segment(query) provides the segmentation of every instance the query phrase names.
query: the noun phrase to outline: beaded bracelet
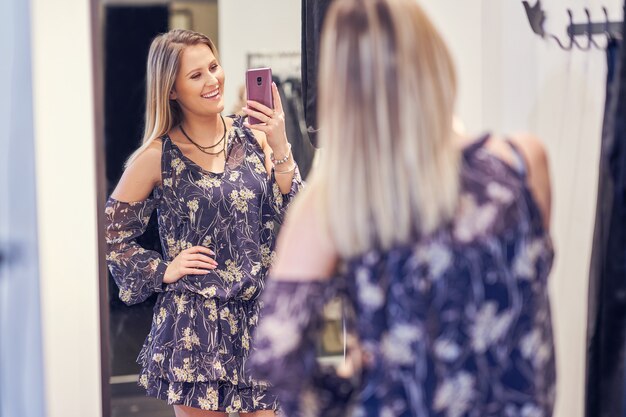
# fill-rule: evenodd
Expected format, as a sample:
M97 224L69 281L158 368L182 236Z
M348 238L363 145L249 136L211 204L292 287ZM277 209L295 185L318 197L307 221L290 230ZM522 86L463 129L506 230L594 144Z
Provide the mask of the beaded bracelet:
M274 158L274 154L273 151L271 152L270 157L271 160L274 165L278 165L283 164L288 161L290 156L291 156L291 144L289 143L287 143L288 147L288 150L286 155L283 159L277 160Z

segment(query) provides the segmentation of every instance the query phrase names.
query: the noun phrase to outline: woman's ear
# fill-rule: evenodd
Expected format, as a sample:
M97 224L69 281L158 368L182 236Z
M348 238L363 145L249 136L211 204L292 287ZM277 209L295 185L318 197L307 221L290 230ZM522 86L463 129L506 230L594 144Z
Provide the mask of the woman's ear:
M172 89L169 94L169 99L171 100L175 100L177 99L177 95L174 89Z

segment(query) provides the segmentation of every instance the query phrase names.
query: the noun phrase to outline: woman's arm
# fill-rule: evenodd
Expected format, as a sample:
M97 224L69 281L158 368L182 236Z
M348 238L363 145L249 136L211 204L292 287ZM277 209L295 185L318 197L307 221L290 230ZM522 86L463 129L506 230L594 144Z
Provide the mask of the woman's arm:
M143 249L135 240L145 232L152 213L156 207L156 201L149 196L160 180L160 165L161 155L160 144L154 143L137 157L125 171L111 197L107 202L105 208L105 237L107 246L106 255L107 264L119 288L119 298L128 305L142 302L155 292L161 292L163 280L167 265L158 252Z
M526 134L521 134L512 136L512 140L518 147L524 155L528 166L528 185L542 214L544 226L547 232L550 230L551 210L551 183L547 153L543 142L538 138L532 135Z
M135 159L131 165L127 167L111 196L114 199L127 202L140 201L145 200L156 186L160 184L161 180L161 148L162 144L160 140L155 140L150 146Z
M243 109L246 114L253 116L259 120L263 121L263 124L253 125L246 124L246 126L252 129L266 157L266 166L269 175L272 175L272 167L276 181L282 194L287 195L292 191L294 180L298 179L297 166L290 149L286 134L285 121L285 116L278 90L273 82L272 90L274 105L275 109L271 109L255 101L248 101L249 108ZM282 160L286 157L288 157L286 161L273 167L271 159L272 152L275 160Z
M328 229L319 210L319 194L317 185L312 183L299 194L290 208L280 232L277 245L277 259L270 273L273 279L294 281L325 280L334 275L338 260L338 256L335 249Z
M275 220L282 225L288 207L291 207L291 203L303 187L302 180L297 166L292 156L285 165L292 164L293 170L285 174L276 173L282 168L274 170L274 166L269 155L272 151L268 144L264 133L257 130L251 130L265 155L265 167L271 180L270 183L271 189L270 191L269 202L274 212Z
M533 135L524 133L512 135L509 140L520 150L527 166L528 175L527 179L527 183L532 195L540 210L545 230L549 232L550 227L551 209L551 184L548 159L545 146L541 140ZM509 164L514 164L513 150L504 140L490 140L487 144L488 149Z

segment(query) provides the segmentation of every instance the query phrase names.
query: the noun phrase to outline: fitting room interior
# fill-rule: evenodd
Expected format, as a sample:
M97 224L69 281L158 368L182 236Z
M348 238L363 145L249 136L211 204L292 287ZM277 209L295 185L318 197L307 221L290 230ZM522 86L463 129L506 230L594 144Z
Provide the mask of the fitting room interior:
M172 408L157 400L148 399L136 384L138 369L135 359L151 323L151 301L128 308L120 302L104 261L102 219L105 201L121 175L123 162L139 142L143 113L145 62L150 41L155 35L173 28L186 28L208 34L218 47L221 63L227 75L225 97L227 114L237 111L246 68L270 66L284 86L286 95L298 100L301 65L301 2L293 0L191 0L183 1L105 0L55 2L48 0L6 0L0 8L8 23L0 31L0 51L14 64L0 68L4 97L0 99L1 119L0 242L4 260L0 274L0 416L98 417L173 416ZM589 278L595 222L607 74L606 36L597 38L597 46L565 50L547 36L542 39L532 29L522 1L482 0L419 0L450 44L460 81L457 115L467 135L480 135L485 127L499 134L530 130L546 143L550 159L553 195L552 232L558 256L550 279L558 373L556 417L582 417L585 413ZM546 14L545 29L566 38L569 8L577 21L586 22L585 8L600 22L608 15L613 22L623 20L623 1L555 0L541 4ZM340 308L330 305L327 312L327 328L319 344L320 360L331 361L342 356ZM306 125L299 120L301 131L300 165L311 166L315 151L306 140ZM296 108L293 118L302 117Z

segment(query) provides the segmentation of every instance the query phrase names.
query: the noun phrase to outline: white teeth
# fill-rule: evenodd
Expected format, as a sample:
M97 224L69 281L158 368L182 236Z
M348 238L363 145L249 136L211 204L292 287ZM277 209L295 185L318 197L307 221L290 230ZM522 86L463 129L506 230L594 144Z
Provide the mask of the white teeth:
M219 90L217 90L212 93L204 95L201 96L204 98L213 98L217 96L219 94Z

